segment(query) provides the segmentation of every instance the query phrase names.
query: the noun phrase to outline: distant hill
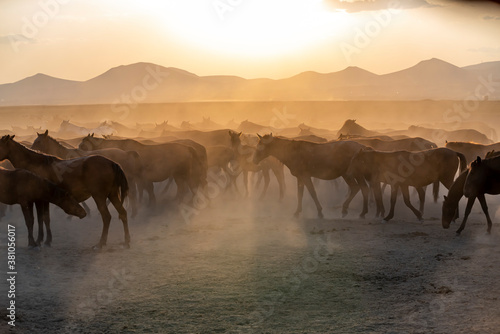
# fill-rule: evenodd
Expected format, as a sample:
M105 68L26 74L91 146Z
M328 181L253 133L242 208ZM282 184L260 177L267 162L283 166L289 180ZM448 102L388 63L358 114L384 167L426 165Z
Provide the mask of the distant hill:
M419 63L407 69L383 75L378 75L357 67L349 67L341 71L329 73L304 72L288 78L279 80L265 79L246 79L235 76L198 76L185 70L148 63L138 63L115 67L96 77L83 82L59 79L42 74L37 74L14 83L0 85L0 106L23 105L105 104L116 104L207 101L293 101L368 100L407 100L440 99L463 100L475 92L477 87L482 84L481 77L486 81L500 82L500 61L472 65L461 68L441 60L433 58ZM480 99L500 100L500 87L492 91L480 90L484 95Z

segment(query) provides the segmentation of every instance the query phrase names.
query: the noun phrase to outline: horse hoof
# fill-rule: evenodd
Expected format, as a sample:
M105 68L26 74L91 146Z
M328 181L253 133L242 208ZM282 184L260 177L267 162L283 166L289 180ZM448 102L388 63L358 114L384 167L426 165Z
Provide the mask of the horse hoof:
M29 249L35 251L40 252L38 251L42 251L41 250L40 246L36 245L38 246L30 246Z
M324 217L325 216L321 213L318 213L318 217L319 219L323 219Z
M44 246L47 247L51 248L51 243L45 243Z
M293 216L295 217L293 218L299 218L300 214L299 212L295 212Z
M128 243L122 243L121 246L122 249L130 249L130 244Z
M360 214L359 218L361 219L365 219L365 215L367 214Z
M98 244L94 246L93 245L92 250L96 251L100 251L102 250L104 246L103 246L99 244Z
M456 231L456 235L457 237L461 235L461 231Z

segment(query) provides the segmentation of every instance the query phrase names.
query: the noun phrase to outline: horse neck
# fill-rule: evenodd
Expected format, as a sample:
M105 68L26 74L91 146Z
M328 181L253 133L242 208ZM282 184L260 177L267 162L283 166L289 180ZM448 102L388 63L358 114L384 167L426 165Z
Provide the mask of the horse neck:
M450 188L447 197L447 201L452 204L457 205L460 200L463 196L463 190L468 173L468 169L466 171L459 175L459 176L454 182Z
M274 137L272 141L268 146L270 155L274 156L276 158L282 162L286 164L290 159L290 153L292 150L290 149L292 146L297 144L298 142L293 141Z
M23 145L12 140L9 144L9 148L10 152L8 158L12 164L15 168L19 168L30 169L29 167L35 164L49 164L55 161L58 161L59 159L53 156L40 153L34 151L29 149Z
M65 158L69 156L73 150L67 148L54 139L51 140L52 143L47 147L54 147L47 153L55 155L62 158Z

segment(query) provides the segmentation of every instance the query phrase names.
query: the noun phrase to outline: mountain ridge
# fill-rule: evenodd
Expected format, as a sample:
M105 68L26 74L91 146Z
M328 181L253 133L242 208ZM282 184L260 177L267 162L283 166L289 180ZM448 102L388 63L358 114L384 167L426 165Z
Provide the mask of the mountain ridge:
M131 96L134 103L155 103L170 102L260 100L376 100L465 99L480 84L479 77L486 78L490 77L490 81L500 82L500 61L477 64L460 67L436 58L430 58L405 69L380 75L355 66L350 66L336 72L322 73L311 71L305 71L290 77L281 79L270 79L266 78L248 79L231 75L217 75L199 76L194 73L174 67L166 67L152 63L144 62L116 66L86 81L78 81L56 78L41 72L12 83L0 84L0 106L19 105L101 104L127 103ZM500 99L499 91L489 92L488 99L493 100Z

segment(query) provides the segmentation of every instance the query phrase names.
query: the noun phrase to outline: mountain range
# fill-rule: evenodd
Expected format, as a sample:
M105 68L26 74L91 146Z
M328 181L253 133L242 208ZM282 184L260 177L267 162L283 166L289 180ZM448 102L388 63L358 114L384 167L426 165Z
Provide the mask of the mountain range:
M464 67L459 67L441 60L434 58L422 61L407 69L383 75L378 75L357 67L348 67L341 71L329 73L304 72L289 78L276 80L270 79L247 79L235 76L199 76L184 70L147 63L138 63L115 67L96 77L86 81L75 81L56 78L40 73L13 83L0 84L0 106L31 105L121 104L208 101L313 101L358 100L464 100L473 97L479 99L500 100L500 61L483 63ZM482 95L475 97L476 91Z

